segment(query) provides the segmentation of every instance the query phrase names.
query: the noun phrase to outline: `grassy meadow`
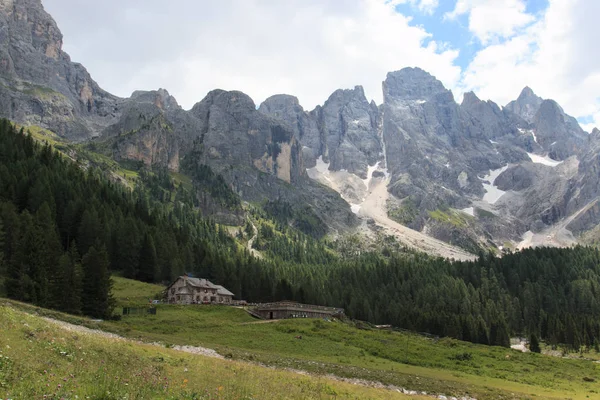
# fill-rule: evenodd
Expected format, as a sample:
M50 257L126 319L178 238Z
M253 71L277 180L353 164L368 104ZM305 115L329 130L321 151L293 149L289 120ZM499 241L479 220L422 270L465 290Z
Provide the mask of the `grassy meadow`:
M393 391L354 385L325 378L302 375L291 372L272 369L247 363L197 356L157 346L107 338L69 331L8 305L0 303L0 398L21 399L182 399L349 399L361 398L382 399L404 399L409 397Z
M333 374L340 377L361 379L433 394L442 394L459 397L467 395L479 399L589 399L600 398L600 364L587 360L568 359L529 353L522 353L511 349L478 345L451 339L436 339L406 332L378 330L364 323L304 319L286 320L265 323L255 320L242 309L224 306L183 306L162 304L157 306L157 315L123 316L121 320L97 322L12 302L13 307L100 329L146 342L159 342L169 347L176 345L202 346L214 349L229 360L257 363L281 369L303 370L319 375ZM156 298L162 287L114 277L114 293L118 306L146 306L149 298ZM296 393L289 392L291 397L308 398ZM373 396L364 392L358 398ZM142 351L128 344L131 351ZM152 347L155 352L168 351ZM243 363L244 368L252 368L248 363Z

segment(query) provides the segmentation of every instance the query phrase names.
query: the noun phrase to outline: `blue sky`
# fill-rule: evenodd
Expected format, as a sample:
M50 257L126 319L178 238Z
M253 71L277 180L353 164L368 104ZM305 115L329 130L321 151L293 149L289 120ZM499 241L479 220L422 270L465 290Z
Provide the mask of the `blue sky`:
M453 19L445 18L446 14L450 13L455 9L457 0L442 0L432 13L424 12L412 3L398 4L396 7L397 12L412 18L411 25L423 27L426 31L432 35L431 40L447 43L460 52L455 62L462 69L466 69L475 56L483 47L480 41L475 38L468 28L469 22L469 14L463 14ZM526 12L540 18L549 5L548 0L526 0Z

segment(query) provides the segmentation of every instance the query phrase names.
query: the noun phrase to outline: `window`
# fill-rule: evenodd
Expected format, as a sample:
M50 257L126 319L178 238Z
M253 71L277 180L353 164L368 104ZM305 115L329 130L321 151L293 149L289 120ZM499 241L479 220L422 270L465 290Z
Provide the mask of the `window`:
M175 288L171 288L171 294L174 294L175 292Z
M204 293L208 293L208 290L206 289L204 289Z

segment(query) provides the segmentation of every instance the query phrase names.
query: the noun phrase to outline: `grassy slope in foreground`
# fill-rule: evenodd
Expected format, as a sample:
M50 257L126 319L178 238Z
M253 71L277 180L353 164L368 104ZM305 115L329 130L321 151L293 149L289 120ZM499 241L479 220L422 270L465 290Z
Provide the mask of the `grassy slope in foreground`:
M72 332L4 304L0 304L0 398L25 399L59 398L124 399L296 399L354 398L403 399L407 397L393 391L359 386L324 378L301 375L286 371L279 371L246 363L198 356L160 347Z
M564 359L532 354L525 354L505 348L482 346L448 339L434 340L408 333L358 329L350 324L312 320L289 320L272 323L258 323L242 310L230 307L208 306L180 306L160 305L156 316L128 316L117 322L93 323L86 319L44 310L53 317L147 341L158 341L166 344L197 345L214 348L222 354L235 359L255 361L277 367L286 367L324 374L331 373L344 377L365 379L415 390L454 395L468 394L479 399L512 398L562 398L582 399L599 397L600 365L589 361ZM139 305L154 297L161 287L115 277L114 294L119 305ZM20 304L19 307L33 311L37 308ZM303 340L294 339L302 334Z

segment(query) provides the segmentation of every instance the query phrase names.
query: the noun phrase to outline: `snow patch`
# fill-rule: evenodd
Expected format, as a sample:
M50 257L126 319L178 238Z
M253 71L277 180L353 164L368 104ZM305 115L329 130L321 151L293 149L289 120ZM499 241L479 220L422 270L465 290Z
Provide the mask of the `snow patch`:
M485 193L482 200L490 204L494 204L506 193L498 188L493 184L498 176L508 169L508 165L503 167L495 170L490 171L490 173L482 178L480 178L483 182Z
M315 167L305 169L307 173L311 179L318 180L319 176L323 178L329 182L331 182L329 169L330 163L325 163L323 160L322 154L316 161Z
M534 140L537 144L539 144L534 130L527 130L520 128L518 128L519 132L522 134L531 134Z
M358 214L361 208L361 205L354 204L350 204L351 211L355 214Z
M321 155L316 161L316 166L314 167L319 173L328 175L329 173L329 169L330 163L325 163L323 160L323 156Z
M545 165L552 167L555 167L561 164L564 161L557 161L552 159L546 155L547 156L541 156L531 153L527 153L533 163L537 163Z
M427 102L427 100L419 99L420 100L415 100L415 103L418 104L423 104Z
M447 168L450 168L450 163L449 162L445 164L446 169Z
M470 207L466 208L461 210L461 211L469 215L474 216L475 216L474 209L474 207Z
M499 143L490 139L489 142L492 144L497 144Z
M539 144L536 136L534 131L532 129L530 132L532 135L535 142Z
M363 179L363 181L366 187L367 191L369 190L370 184L372 180L373 174L373 172L379 168L379 166L380 162L378 162L372 166L368 166L367 177L366 179Z

